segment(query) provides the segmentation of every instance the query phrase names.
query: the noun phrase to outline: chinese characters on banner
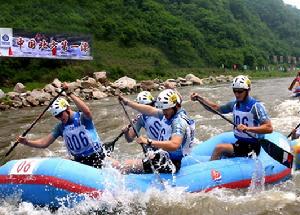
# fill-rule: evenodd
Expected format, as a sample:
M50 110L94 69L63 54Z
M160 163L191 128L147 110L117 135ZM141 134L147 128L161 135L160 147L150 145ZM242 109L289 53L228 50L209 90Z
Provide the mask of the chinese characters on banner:
M43 58L65 59L86 60L92 60L93 58L91 54L91 37L89 36L62 34L35 33L30 33L10 28L0 28L0 56L11 57L20 57Z

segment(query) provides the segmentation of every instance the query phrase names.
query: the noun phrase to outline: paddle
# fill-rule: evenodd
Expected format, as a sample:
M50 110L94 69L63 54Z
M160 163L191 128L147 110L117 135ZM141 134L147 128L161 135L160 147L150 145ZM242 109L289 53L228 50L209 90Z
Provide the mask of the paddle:
M300 123L293 129L295 130L299 128L300 127ZM286 137L289 138L293 133L294 132L289 132L291 133Z
M124 131L122 131L114 140L106 143L104 143L104 146L107 151L113 152L114 150L115 143L119 140L120 137L124 135Z
M104 143L104 146L107 151L112 152L114 151L114 147L115 143L119 140L119 138L125 134L125 132L123 131L112 141ZM128 130L131 126L132 125L128 125Z
M258 140L265 151L274 159L280 163L284 165L289 168L292 168L293 159L293 155L289 152L285 151L285 150L278 146L274 143L266 139L259 139L248 132L246 131L244 131L247 135L253 138ZM197 101L207 109L223 118L225 120L236 127L237 127L237 124L236 124L232 121L224 116L223 114L216 110L215 110L204 102L202 100L198 95L196 98Z
M134 126L133 123L130 118L124 105L122 101L119 100L120 103L128 120L129 120L130 124L134 131L137 138L139 137L139 135ZM164 189L165 189L165 187L161 178L158 171L154 168L153 164L151 159L149 159L150 164L151 168L151 169L155 175L157 175L158 178ZM144 145L142 144L140 144L143 150L145 156L148 156L146 155L147 151Z
M54 97L48 105L43 111L33 122L29 127L29 128L25 130L22 134L22 137L25 137L27 134L40 119L53 103L64 91L64 89L60 89L62 90L58 93L58 95ZM5 157L7 157L14 149L18 144L20 142L16 141L10 149L6 152Z

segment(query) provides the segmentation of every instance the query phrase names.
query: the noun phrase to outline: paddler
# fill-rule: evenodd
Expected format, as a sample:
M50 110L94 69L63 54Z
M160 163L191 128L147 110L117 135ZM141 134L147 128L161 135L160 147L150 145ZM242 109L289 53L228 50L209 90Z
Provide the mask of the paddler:
M67 83L63 83L62 87L65 91L67 95L75 104L79 111L73 111L67 100L62 97L60 97L50 106L49 111L56 119L60 121L48 135L34 140L27 139L26 137L19 136L16 141L28 146L38 148L46 148L52 144L58 137L62 136L69 153L73 156L75 161L98 168L102 168L103 161L106 157L102 144L102 142L98 134L92 119L92 113L87 105L78 97L70 91Z
M267 113L265 108L262 103L258 101L249 95L251 88L251 82L248 77L243 75L239 75L233 79L232 85L232 89L235 96L235 99L231 101L226 104L221 106L207 99L202 97L196 93L191 94L191 100L196 101L194 100L200 99L204 103L213 109L223 114L233 113L234 123L238 125L234 129L234 134L237 139L236 143L226 143L218 144L214 150L210 160L215 160L220 159L223 155L228 156L240 157L252 155L254 151L258 155L261 147L258 139L263 139L265 134L272 133L273 129L271 121ZM254 136L252 138L243 131L245 131L249 133Z
M136 172L134 173L144 172L148 173L153 172L153 168L149 165L154 165L155 170L161 173L171 173L176 172L181 168L181 159L189 153L194 143L194 139L195 125L194 121L189 118L186 113L181 107L182 102L180 97L173 89L168 89L161 92L158 96L155 103L155 107L150 106L131 101L122 96L119 96L119 100L124 104L148 116L152 116L164 121L165 124L167 125L164 130L160 130L159 138L158 140L143 136L139 136L136 140L137 143L163 150L165 153L162 157L159 151L155 151L153 156L148 156L147 159L135 161L136 166L134 166L130 169L126 169L127 172ZM133 163L135 162L131 161L129 162Z

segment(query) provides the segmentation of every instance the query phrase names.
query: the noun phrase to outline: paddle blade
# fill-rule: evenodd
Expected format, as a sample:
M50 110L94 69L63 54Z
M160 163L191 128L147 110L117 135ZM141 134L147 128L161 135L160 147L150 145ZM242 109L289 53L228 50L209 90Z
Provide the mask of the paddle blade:
M259 140L263 149L275 160L287 167L290 168L292 168L293 160L293 156L291 153L284 150L283 149L272 142L266 139L263 139Z
M114 146L116 141L111 141L113 142L104 143L103 145L106 151L111 152L115 151L114 150Z

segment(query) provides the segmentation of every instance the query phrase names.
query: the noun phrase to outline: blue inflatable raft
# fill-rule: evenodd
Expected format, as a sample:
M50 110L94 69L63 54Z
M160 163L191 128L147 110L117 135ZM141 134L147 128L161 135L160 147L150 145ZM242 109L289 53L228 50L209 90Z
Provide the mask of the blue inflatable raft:
M105 191L110 191L114 193L123 188L129 191L138 191L143 192L152 187L164 189L156 174L135 174L121 175L118 171L111 168L97 169L69 160L58 158L32 158L28 159L13 160L0 167L0 198L8 198L16 196L22 201L30 202L35 205L44 206L59 207L63 205L70 207L88 196L95 198L101 198L101 194ZM284 181L291 177L291 169L288 168L274 160L262 149L258 159L246 158L230 158L214 161L209 161L210 156L215 146L219 143L230 142L234 142L235 139L232 132L227 132L213 137L202 143L197 144L190 155L184 158L180 171L173 178L172 174L159 174L160 178L163 180L165 185L169 184L176 187L184 187L187 192L193 192L208 191L215 188L245 188L250 185L254 174L262 175L265 184L272 184ZM279 133L274 132L265 137L283 148L289 148L289 144L286 138Z

